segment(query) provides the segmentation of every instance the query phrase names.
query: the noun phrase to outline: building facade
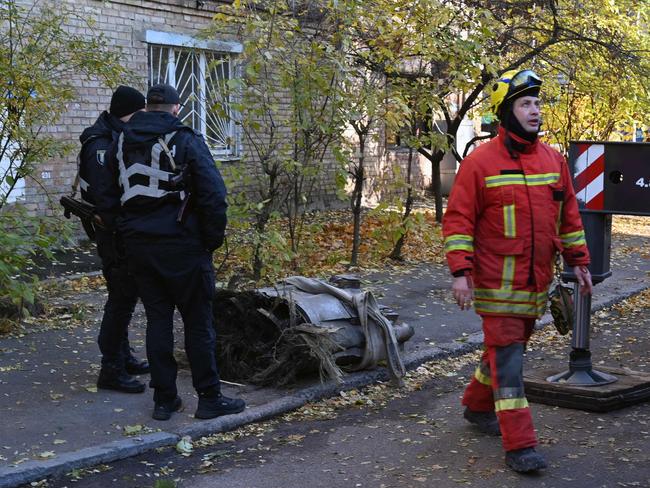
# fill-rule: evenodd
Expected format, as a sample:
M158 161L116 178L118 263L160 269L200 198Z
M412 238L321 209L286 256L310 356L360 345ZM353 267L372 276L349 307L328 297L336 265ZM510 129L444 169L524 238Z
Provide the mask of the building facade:
M60 0L74 9L79 18L72 18L66 28L75 33L90 36L104 36L111 47L121 52L126 66L136 78L124 81L144 92L153 84L163 82L176 86L185 104L179 116L184 122L204 135L216 159L225 164L240 164L244 155L250 159L252 153L229 113L232 101L221 98L219 85L238 75L238 57L242 52L241 39L224 24L223 30L214 29L213 16L230 2L186 0ZM13 192L11 199L26 206L29 211L40 214L61 212L55 204L61 195L69 192L77 172L76 151L72 152L67 158L47 160L39 164L33 179L28 179ZM77 144L80 133L94 122L98 115L109 106L112 90L97 79L75 81L79 100L69 106L64 116L48 129L62 139ZM382 180L394 177L396 167L402 168L400 174L405 175L408 151L388 143L382 129L368 146L366 159L367 175L366 191L368 204L382 199ZM336 197L334 158L326 154L323 163L325 167L311 197L313 206L324 208L346 205ZM412 183L419 188L426 188L430 182L430 167L424 158L416 154ZM209 39L201 37L201 30L212 25L212 33ZM224 108L219 114L207 109L216 103ZM20 1L27 7L40 2ZM244 186L230 191L252 190ZM284 103L280 94L279 103Z

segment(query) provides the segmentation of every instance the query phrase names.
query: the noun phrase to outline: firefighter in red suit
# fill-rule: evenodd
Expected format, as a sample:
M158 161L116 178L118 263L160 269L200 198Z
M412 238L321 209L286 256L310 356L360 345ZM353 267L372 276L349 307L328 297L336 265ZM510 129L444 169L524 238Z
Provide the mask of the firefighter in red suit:
M462 162L450 195L443 223L446 256L453 279L452 291L460 309L469 309L473 301L476 312L482 317L485 349L480 363L463 397L464 417L484 432L502 436L507 466L518 472L530 472L547 467L544 458L535 448L537 441L523 385L523 353L536 321L544 313L556 254L561 253L567 264L572 266L583 293L591 293L592 283L588 269L589 255L568 166L562 155L537 139L541 122L539 96L541 80L532 70L507 71L490 88L492 109L500 121L497 137L477 148Z

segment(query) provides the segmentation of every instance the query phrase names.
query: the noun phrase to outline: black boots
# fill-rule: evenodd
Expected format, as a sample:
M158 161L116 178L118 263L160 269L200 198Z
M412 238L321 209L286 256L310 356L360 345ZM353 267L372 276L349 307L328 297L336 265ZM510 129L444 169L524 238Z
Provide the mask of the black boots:
M125 368L126 372L130 375L140 375L149 373L150 369L148 362L145 360L140 360L130 353L126 358L125 363Z
M220 393L209 395L199 394L198 406L195 414L195 418L202 419L209 419L218 417L224 415L234 414L242 412L245 408L246 405L243 399L234 399L224 396Z
M546 468L547 464L543 456L536 452L534 448L530 447L506 452L505 459L506 465L516 472L523 473L527 473Z
M176 395L176 398L170 401L162 402L156 402L154 408L152 415L152 419L163 421L169 420L174 412L180 411L182 407L182 401L180 397Z
M100 389L113 390L128 393L142 393L145 389L145 384L139 381L128 374L121 368L108 365L102 365L97 382L97 387Z
M501 433L498 421L494 411L488 412L479 412L471 410L466 407L463 415L466 420L476 426L478 430L486 434L494 436L500 436Z
M199 394L198 406L195 414L195 418L202 419L212 419L220 416L239 413L245 409L245 402L240 399L234 399L226 397L219 393L212 393L207 395L203 394ZM182 402L181 398L177 396L174 400L157 402L155 404L152 419L164 421L169 420L174 412L180 411L182 407Z

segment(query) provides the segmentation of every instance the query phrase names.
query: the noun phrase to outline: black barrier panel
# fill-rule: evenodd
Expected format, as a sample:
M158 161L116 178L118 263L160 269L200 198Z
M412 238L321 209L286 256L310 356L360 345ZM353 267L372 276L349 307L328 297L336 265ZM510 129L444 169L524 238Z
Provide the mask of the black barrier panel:
M650 143L616 142L575 141L569 144L569 163L573 175L577 198L588 211L605 213L650 216Z
M589 267L593 283L598 284L613 274L610 268L611 244L612 215L602 212L587 212L581 211L581 216L591 260ZM562 275L564 281L576 282L576 278L573 272L573 268L564 263L564 269Z

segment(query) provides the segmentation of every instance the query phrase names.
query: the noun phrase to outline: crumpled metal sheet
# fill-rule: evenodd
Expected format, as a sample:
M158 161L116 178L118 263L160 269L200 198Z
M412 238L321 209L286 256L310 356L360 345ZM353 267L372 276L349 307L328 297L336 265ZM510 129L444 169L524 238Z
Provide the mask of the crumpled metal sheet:
M287 305L302 322L331 329L335 335L335 339L345 350L336 354L338 363L342 363L350 370L375 367L380 360L386 360L393 379L400 383L405 371L400 355L404 342L414 335L414 329L406 324L396 325L397 315L391 309L386 309L386 315L369 292L353 286L359 283L347 276L345 279L331 280L343 287L335 286L316 279L301 277L290 277L274 287L266 287L255 291L268 299L285 301ZM272 311L265 314L273 315Z

